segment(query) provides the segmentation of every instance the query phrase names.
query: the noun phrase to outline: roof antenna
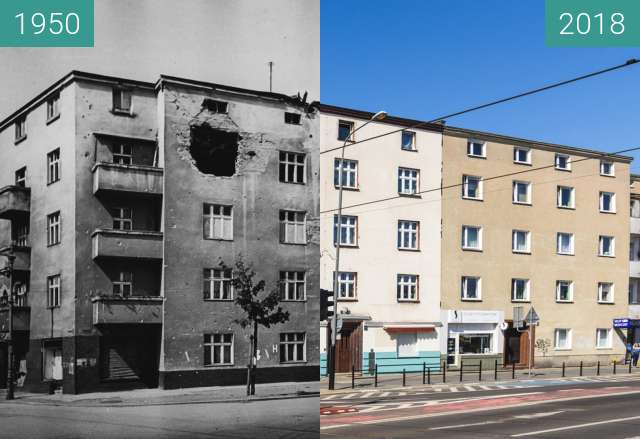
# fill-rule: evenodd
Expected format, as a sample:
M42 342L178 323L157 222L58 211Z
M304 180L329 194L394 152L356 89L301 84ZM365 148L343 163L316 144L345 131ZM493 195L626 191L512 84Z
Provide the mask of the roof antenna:
M273 68L274 63L273 61L269 61L268 63L269 67L269 92L272 92L272 86Z

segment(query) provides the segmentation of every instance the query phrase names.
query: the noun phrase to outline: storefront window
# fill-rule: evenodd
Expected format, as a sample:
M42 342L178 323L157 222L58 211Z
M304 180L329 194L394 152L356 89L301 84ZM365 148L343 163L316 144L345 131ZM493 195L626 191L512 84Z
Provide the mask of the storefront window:
M486 354L491 352L491 334L467 334L459 336L459 346L460 354Z

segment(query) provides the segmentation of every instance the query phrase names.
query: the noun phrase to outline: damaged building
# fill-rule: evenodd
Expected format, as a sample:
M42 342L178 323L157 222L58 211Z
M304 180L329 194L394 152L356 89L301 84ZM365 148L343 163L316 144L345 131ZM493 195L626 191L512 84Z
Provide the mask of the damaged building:
M296 97L165 76L152 83L72 71L0 123L0 248L15 255L13 285L1 278L0 295L0 376L7 376L8 294L12 291L14 364L20 386L28 391L43 392L57 385L65 394L138 387L171 388L245 383L251 335L235 322L242 315L231 286L231 274L220 268L220 261L230 265L240 257L253 264L258 277L267 283L267 291L280 289L283 308L291 313L288 322L260 331L257 382L317 380L319 361L319 231L318 116L316 107ZM0 269L8 264L6 256L0 256Z

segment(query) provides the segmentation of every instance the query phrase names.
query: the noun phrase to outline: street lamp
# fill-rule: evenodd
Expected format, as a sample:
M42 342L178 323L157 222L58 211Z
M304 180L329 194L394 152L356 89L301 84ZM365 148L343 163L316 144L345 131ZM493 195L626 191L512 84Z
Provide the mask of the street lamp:
M13 248L13 242L7 251L0 253L0 255L6 256L8 260L8 266L0 271L1 274L8 278L9 282L8 309L8 318L9 324L7 346L8 365L7 386L6 400L14 400L14 365L13 342L13 278L14 264L16 257Z
M341 155L338 172L339 184L338 193L337 226L334 228L335 232L335 240L336 252L333 290L334 294L334 311L333 318L331 322L331 344L329 352L329 389L333 390L335 386L336 352L337 323L338 315L339 288L338 284L341 240L342 220L343 186L342 175L345 151L347 143L357 131L363 128L373 121L380 121L386 118L387 114L385 111L379 111L373 115L364 123L358 127L350 131L344 140L341 150Z

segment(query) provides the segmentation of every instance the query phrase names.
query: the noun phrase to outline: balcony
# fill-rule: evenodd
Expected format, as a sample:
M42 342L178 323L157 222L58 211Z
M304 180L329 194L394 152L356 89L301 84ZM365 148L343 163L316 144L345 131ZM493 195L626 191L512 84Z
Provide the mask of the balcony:
M106 229L98 229L92 233L92 255L93 259L114 258L140 260L162 260L163 250L163 235L161 232L149 231L126 231Z
M13 331L30 331L30 307L22 307L14 306L12 314L13 318ZM9 307L5 305L0 307L0 333L5 333L9 332Z
M14 246L13 251L16 258L14 261L14 271L30 271L30 247ZM7 247L0 248L0 268L8 266L8 259L6 255L10 250L10 246L5 246Z
M630 220L630 233L632 234L636 234L640 235L640 218L631 217Z
M102 296L92 298L93 306L93 325L112 324L162 324L163 297L134 297Z
M0 219L13 219L17 217L29 216L30 206L30 190L31 189L17 186L7 186L0 189Z
M163 191L163 169L157 167L137 165L125 165L103 162L95 164L92 170L93 174L93 193L96 194L103 192L125 192L161 196Z

